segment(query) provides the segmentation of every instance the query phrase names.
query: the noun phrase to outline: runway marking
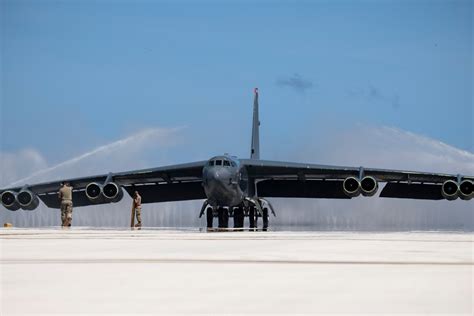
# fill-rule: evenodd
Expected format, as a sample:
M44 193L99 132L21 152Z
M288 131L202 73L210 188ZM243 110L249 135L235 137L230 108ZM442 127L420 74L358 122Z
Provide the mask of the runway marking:
M157 241L172 241L176 242L185 241L213 241L217 242L219 241L223 242L228 241L250 241L261 242L284 241L311 241L322 242L339 241L362 242L379 242L383 243L396 242L409 243L413 242L424 243L440 243L449 244L464 243L473 244L474 241L470 240L439 240L435 241L431 240L397 240L365 239L340 239L318 238L270 238L272 237L264 238L218 238L181 238L165 237L167 238L158 237L154 238L149 236L112 237L103 237L99 238L93 237L81 237L77 238L69 236L63 236L59 237L37 238L0 238L0 241L5 242L9 240L39 241L44 240L59 240L63 242L77 240L87 240L91 241L98 240L116 241L125 240Z
M328 237L327 235L279 236L274 234L262 233L255 233L255 235L241 235L237 232L231 236L227 235L220 235L212 233L208 235L205 233L200 233L196 236L191 237L186 233L179 232L175 234L165 233L163 235L150 233L146 233L142 234L138 233L124 234L109 234L85 232L84 233L72 232L58 232L56 233L0 233L0 240L29 240L34 239L39 240L62 239L72 239L83 240L87 239L122 240L130 240L134 239L147 240L173 240L177 241L182 240L197 240L202 241L207 240L211 241L224 240L288 240L304 241L306 240L317 241L367 241L390 242L417 242L432 243L436 242L451 243L474 243L474 235L464 235L463 238L468 237L470 240L465 240L441 239L437 240L421 239L408 239L398 238L394 239L386 238L368 238L364 237L358 238L345 238L341 236Z
M144 258L140 259L126 258L114 258L110 259L104 258L99 259L4 259L0 260L0 265L3 264L118 264L141 263L160 263L167 264L171 263L178 264L271 264L319 265L405 265L421 265L444 266L474 266L474 262L422 261L355 261L321 260L269 260L247 259L205 259L159 258Z

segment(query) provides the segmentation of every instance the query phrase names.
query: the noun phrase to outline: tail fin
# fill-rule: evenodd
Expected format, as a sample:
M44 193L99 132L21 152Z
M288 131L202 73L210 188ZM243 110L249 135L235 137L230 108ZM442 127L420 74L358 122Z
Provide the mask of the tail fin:
M251 153L250 158L253 159L260 159L260 152L259 131L259 127L260 123L259 118L258 97L258 88L254 88L254 95L253 116L252 132L251 149Z

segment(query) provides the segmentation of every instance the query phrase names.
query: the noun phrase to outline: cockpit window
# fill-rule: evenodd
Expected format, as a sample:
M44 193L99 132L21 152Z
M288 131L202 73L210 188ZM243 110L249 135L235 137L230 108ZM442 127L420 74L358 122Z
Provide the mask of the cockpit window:
M231 165L232 167L236 167L236 163L232 161L231 160Z
M230 162L228 160L224 160L223 163L224 166L230 166Z
M222 165L222 160L216 160L215 163L216 166L218 166Z
M214 166L214 160L210 160L209 162L209 166Z

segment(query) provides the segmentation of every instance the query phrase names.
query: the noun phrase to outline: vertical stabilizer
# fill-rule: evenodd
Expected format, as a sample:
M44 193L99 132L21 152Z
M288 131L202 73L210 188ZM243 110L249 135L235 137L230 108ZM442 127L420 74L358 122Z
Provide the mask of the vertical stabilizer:
M253 159L260 159L260 152L259 131L260 122L259 119L258 96L258 88L254 88L254 95L253 116L252 132L251 149L251 153L250 158Z

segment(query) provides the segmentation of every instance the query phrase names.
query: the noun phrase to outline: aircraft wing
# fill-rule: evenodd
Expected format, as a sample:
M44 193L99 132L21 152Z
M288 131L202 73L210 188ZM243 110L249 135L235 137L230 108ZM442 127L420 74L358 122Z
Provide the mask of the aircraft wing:
M448 180L459 182L458 175L409 171L355 167L334 166L298 163L245 159L240 162L246 167L249 177L255 178L257 183L257 193L259 197L286 197L331 198L350 198L343 190L344 180L351 177L361 180L366 176L371 177L379 183L387 182L380 193L380 197L438 200L444 198L441 192L441 185ZM468 180L472 183L474 176L460 176L461 180Z
M86 195L86 187L91 183L96 183L100 186L110 182L116 184L120 191L123 189L131 196L135 190L139 192L142 197L142 203L147 203L201 199L206 198L202 185L202 169L207 161L200 161L191 163L117 173L104 174L86 177L59 180L31 185L0 189L0 194L4 199L3 192L11 192L16 195L23 190L27 190L40 199L49 207L54 208L60 208L60 202L58 198L58 191L62 182L69 182L73 188L73 201L74 207L117 202L115 200L102 197L92 202Z

